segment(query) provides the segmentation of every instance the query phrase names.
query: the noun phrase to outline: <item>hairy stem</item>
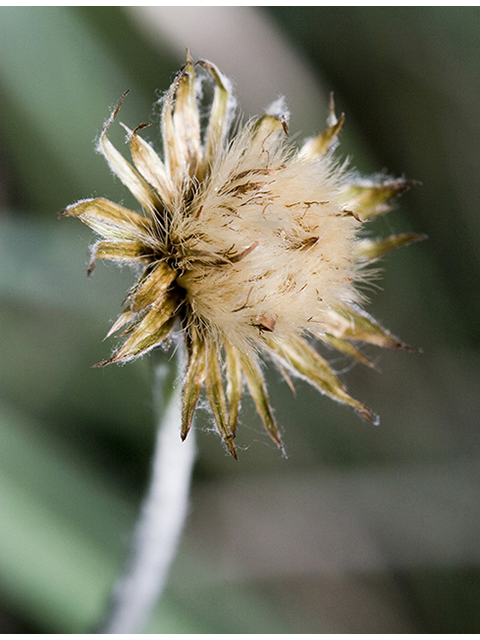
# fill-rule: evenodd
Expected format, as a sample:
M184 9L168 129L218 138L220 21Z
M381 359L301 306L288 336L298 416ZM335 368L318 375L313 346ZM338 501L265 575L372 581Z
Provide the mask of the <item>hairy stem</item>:
M184 443L180 438L181 410L180 383L175 386L180 356L177 352L174 360L167 361L163 354L156 354L154 395L158 412L158 426L150 485L133 537L131 555L124 574L115 587L106 617L97 633L115 634L137 633L142 630L165 586L169 570L175 556L187 512L190 482L195 450L192 432Z

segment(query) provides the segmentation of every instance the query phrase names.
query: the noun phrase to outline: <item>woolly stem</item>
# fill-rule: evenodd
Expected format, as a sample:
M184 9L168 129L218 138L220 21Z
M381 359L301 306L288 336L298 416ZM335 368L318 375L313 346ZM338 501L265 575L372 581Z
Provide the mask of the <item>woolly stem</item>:
M158 426L150 485L133 537L131 556L124 574L115 587L107 614L97 633L116 634L138 633L142 630L165 586L169 570L177 550L187 512L190 481L195 451L193 433L182 443L180 438L181 410L180 384L175 385L179 356L177 351L174 363L159 355L155 367L155 384L154 397L158 411Z

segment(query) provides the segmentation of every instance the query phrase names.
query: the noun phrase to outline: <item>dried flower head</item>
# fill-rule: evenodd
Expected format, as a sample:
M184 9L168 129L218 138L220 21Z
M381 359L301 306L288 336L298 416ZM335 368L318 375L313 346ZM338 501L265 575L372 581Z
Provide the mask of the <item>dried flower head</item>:
M126 298L124 310L107 335L122 329L127 339L111 358L97 366L127 362L167 341L177 327L185 342L188 359L184 382L182 438L186 438L203 385L220 433L231 454L236 457L234 441L243 387L245 381L268 434L279 447L283 446L270 404L260 364L260 354L268 354L291 386L290 374L303 378L330 397L355 409L363 418L376 423L377 417L367 406L350 396L334 372L307 340L313 337L370 365L355 343L364 342L391 348L408 348L361 309L362 298L355 284L365 280L365 266L393 248L420 238L414 234L403 234L380 240L359 239L361 224L390 209L387 202L410 186L404 179L375 181L356 179L333 160L332 149L345 117L336 118L332 102L328 128L296 150L288 141L288 114L282 98L273 103L264 115L230 131L236 108L229 81L211 62L201 61L194 64L189 57L162 101L163 160L139 134L146 124L127 131L133 166L114 147L106 135L121 107L121 101L105 125L97 146L118 178L127 186L143 208L140 214L101 198L83 200L68 207L62 214L79 218L103 238L92 247L91 272L97 258L142 265L142 274ZM201 81L209 79L214 87L205 127L201 125Z

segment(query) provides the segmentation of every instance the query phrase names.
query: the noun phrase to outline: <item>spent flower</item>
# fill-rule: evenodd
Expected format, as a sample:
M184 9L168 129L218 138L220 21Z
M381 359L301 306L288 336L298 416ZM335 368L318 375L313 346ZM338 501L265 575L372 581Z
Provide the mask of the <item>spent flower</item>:
M312 344L315 339L372 366L357 345L358 341L395 349L409 349L362 309L364 298L357 287L368 278L368 265L395 247L420 239L417 234L402 234L383 239L366 239L362 233L364 223L389 210L389 200L409 187L409 181L402 179L361 180L334 159L333 151L345 117L336 118L332 99L327 130L296 148L288 140L288 112L282 98L274 102L262 116L241 124L235 120L236 108L230 82L214 64L206 61L192 62L190 55L162 100L161 131L164 145L162 158L139 133L148 125L126 130L133 165L108 140L108 132L119 111L123 98L104 126L97 145L112 170L139 201L141 214L102 198L85 199L68 207L61 215L78 217L102 238L92 247L91 273L98 258L141 266L139 279L127 295L123 311L107 335L120 331L127 337L112 357L96 366L131 361L176 336L185 341L187 357L184 379L181 438L187 437L203 386L219 431L231 454L236 457L235 438L241 400L245 383L269 436L282 449L282 440L271 408L261 365L262 354L270 357L291 386L291 375L303 378L329 397L354 409L364 418L375 423L379 420L370 408L352 397L329 365ZM209 80L214 88L204 127L202 85Z

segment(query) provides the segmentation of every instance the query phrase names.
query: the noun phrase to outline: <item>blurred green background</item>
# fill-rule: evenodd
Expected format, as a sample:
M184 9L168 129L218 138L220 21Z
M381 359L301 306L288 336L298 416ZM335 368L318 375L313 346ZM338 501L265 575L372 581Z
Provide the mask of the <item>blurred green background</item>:
M88 631L98 618L125 557L131 530L147 481L154 434L148 357L122 368L91 369L91 365L107 357L115 342L102 342L134 275L102 263L88 280L85 271L93 235L77 221L56 219L61 209L80 198L101 195L133 207L133 201L94 150L94 139L124 90L131 89L120 118L130 126L159 118L151 109L158 90L166 90L188 47L195 58L210 58L235 81L240 105L251 116L283 92L292 110L291 132L307 136L324 128L328 92L335 91L337 109L348 117L339 148L363 174L387 170L423 182L403 197L395 211L371 224L379 234L406 231L428 233L429 240L387 256L382 284L368 309L401 339L423 350L417 355L368 349L382 373L355 366L333 353L327 354L353 394L381 414L381 427L373 427L299 382L295 398L273 370L268 385L289 457L285 461L263 433L249 400L245 404L239 436L240 462L227 457L205 414L198 424L198 450L189 521L166 593L147 630L154 633L468 633L480 632L479 466L480 364L479 284L480 278L480 10L476 8L331 8L13 7L0 9L1 167L1 360L2 364L1 615L3 633L75 633ZM119 128L112 141L122 142Z

